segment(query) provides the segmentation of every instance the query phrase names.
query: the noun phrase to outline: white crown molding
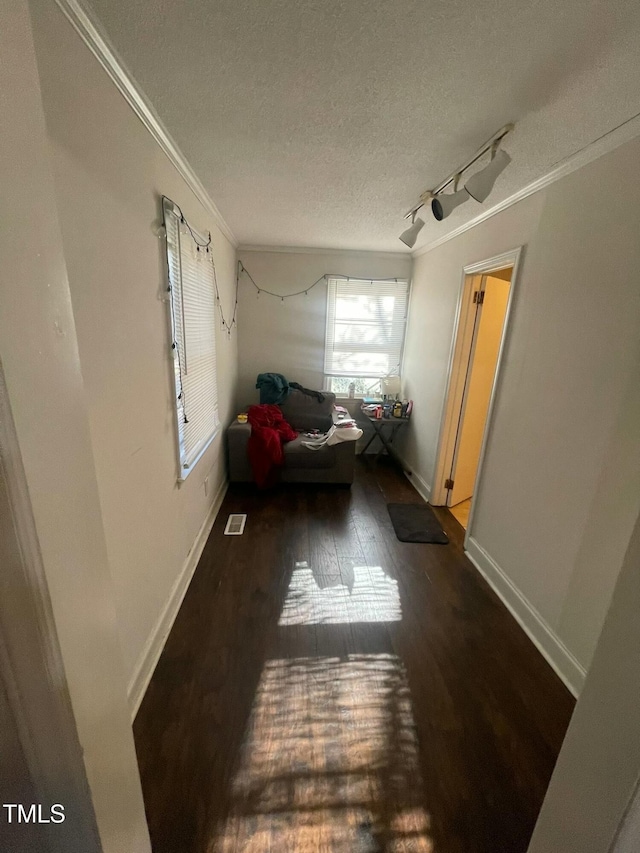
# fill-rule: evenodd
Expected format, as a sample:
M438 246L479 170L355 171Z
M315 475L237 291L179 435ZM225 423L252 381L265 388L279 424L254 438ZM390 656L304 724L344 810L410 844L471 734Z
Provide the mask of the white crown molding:
M56 0L57 4L83 41L99 62L130 106L172 163L203 206L211 215L215 223L228 240L236 247L238 242L231 229L192 168L160 120L148 99L112 45L96 23L76 0Z
M522 200L637 137L640 136L640 114L632 117L617 127L608 132L554 166L550 171L507 198L460 226L412 253L413 258L421 256L457 237Z
M413 252L383 252L306 247L244 245L239 247L234 234L194 171L160 120L148 99L98 25L77 0L55 0L58 6L99 62L139 118L229 241L241 251L310 254L360 255L396 259L406 256L415 258L427 253L594 160L640 135L640 114L631 118L557 164L547 173L512 195L455 229Z
M406 259L410 261L412 256L410 252L381 252L373 250L355 250L332 248L310 247L295 247L271 245L240 245L237 252L247 252L299 254L333 255L340 256L361 256L365 258L375 257L381 259L386 259L395 260Z

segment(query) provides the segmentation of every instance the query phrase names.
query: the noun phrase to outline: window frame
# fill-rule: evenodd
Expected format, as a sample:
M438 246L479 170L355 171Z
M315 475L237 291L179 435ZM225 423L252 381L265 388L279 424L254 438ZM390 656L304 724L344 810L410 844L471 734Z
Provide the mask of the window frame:
M349 379L358 382L367 383L370 387L366 390L370 393L364 394L356 390L354 395L356 399L364 399L365 396L377 398L381 393L380 389L376 390L375 386L381 382L381 379L362 376L345 377L336 375L324 374L324 381L323 390L335 394L337 398L344 399L348 399L348 391L345 392L336 390L335 385L335 380L342 379Z
M411 283L409 278L399 278L391 277L383 279L373 279L364 277L331 275L327 277L327 304L325 326L325 339L323 359L323 367L324 387L328 390L332 390L333 380L343 378L361 380L372 385L379 381L386 376L397 375L402 377L403 365L410 306ZM359 374L346 377L345 374L326 373L327 349L330 326L330 293L331 281L359 282L372 284L382 284L387 283L404 284L406 288L406 302L402 336L398 365L388 373L379 376Z
M212 336L214 361L213 370L215 378L213 409L215 422L211 432L198 442L196 451L190 458L186 452L185 433L185 396L182 392L183 375L187 375L189 347L187 341L187 328L185 320L183 282L181 277L179 289L179 299L174 299L174 284L171 271L172 265L170 253L176 252L176 265L182 277L183 256L181 242L184 236L181 226L184 222L181 212L169 199L163 196L163 222L165 229L165 258L168 296L166 300L168 307L170 335L169 352L172 368L172 386L175 394L172 404L174 410L176 430L176 447L178 470L178 484L184 483L221 431L219 412L218 371L218 344L215 319L212 326ZM169 238L168 217L174 217L177 225L177 250ZM201 232L189 225L189 229L197 242L206 245L210 236ZM212 278L213 292L213 314L216 308L215 278ZM184 341L184 349L180 348L180 340Z

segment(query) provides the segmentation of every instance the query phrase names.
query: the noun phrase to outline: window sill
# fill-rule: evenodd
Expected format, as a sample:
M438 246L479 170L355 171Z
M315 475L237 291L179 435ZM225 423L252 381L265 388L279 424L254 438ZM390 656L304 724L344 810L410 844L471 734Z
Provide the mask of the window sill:
M221 427L219 424L215 431L205 443L194 459L191 463L188 468L184 468L181 464L180 469L181 473L177 480L179 486L185 483L189 475L193 472L197 465L211 445L215 439L221 432Z

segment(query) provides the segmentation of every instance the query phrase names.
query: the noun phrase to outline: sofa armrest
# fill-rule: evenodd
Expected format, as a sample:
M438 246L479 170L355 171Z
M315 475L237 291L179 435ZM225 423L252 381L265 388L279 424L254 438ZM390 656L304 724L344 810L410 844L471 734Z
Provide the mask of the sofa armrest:
M229 478L231 482L250 482L253 478L250 464L247 453L247 446L249 438L251 434L251 428L250 424L242 424L235 421L229 427L226 432L229 473Z

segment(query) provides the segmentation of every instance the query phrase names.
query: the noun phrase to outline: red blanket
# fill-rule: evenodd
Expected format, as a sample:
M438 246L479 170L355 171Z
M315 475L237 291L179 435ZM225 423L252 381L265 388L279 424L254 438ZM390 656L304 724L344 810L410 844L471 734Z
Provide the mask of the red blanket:
M275 405L264 404L248 407L248 420L252 427L252 431L248 443L248 454L255 481L261 489L273 485L277 482L279 468L284 464L284 455L282 444L295 439L297 434L284 418L280 408Z

